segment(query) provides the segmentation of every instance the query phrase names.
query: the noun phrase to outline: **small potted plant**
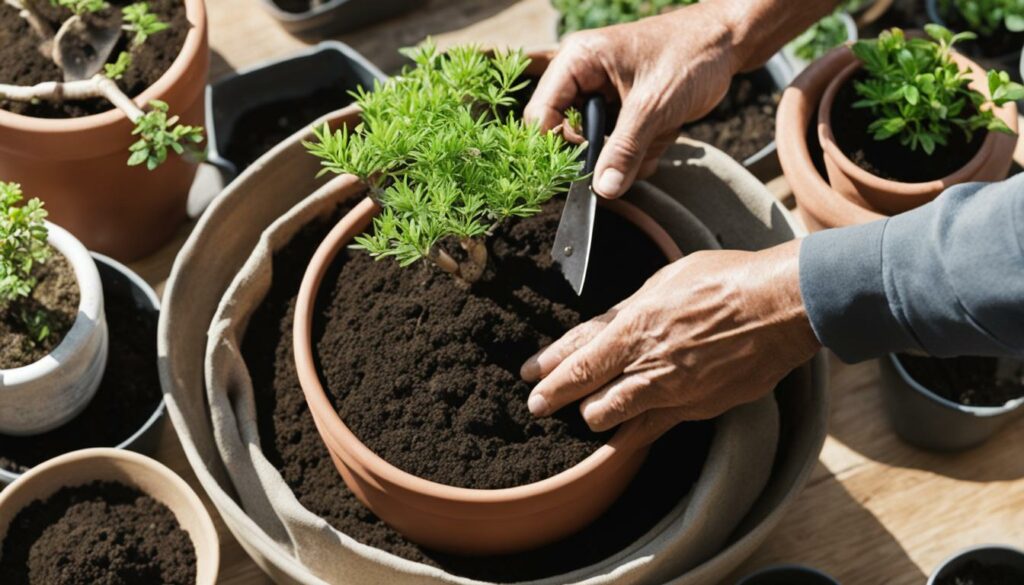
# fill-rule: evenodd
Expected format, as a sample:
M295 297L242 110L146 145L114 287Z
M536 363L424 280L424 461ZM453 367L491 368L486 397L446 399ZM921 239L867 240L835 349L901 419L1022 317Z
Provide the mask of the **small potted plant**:
M857 24L847 12L839 10L825 17L813 25L784 47L783 53L796 72L802 71L812 62L821 57L832 49L849 41L857 41Z
M1024 42L1024 3L1020 0L926 0L927 13L931 21L956 31L969 31L975 33L978 37L965 45L970 56L984 64L1009 72L1015 72Z
M942 563L929 578L927 585L1016 585L1024 582L1024 551L1013 547L1002 545L987 545L969 548L959 552Z
M85 247L68 232L47 221L42 202L34 198L21 205L23 196L20 186L14 183L0 183L0 326L3 330L3 350L0 354L0 434L25 435L42 433L65 423L85 408L97 390L107 360L108 334L103 305L103 293L96 266Z
M369 197L339 222L311 259L300 289L294 321L296 365L305 396L323 439L349 487L378 516L411 539L432 548L474 555L522 550L550 542L582 528L615 500L642 464L646 451L637 425L627 424L611 435L592 433L572 409L551 418L533 419L526 408L527 385L519 378L519 365L540 346L590 314L602 312L637 288L652 272L681 253L662 228L625 201L598 211L599 242L614 242L613 248L592 254L588 291L577 298L549 257L560 208L552 199L580 174L579 148L516 118L517 100L529 60L517 51L487 54L468 46L441 55L429 43L409 53L417 65L369 92L357 93L363 121L356 128L320 129L308 149L322 160L324 172L354 174L366 183Z
M54 220L78 235L91 248L125 259L135 259L152 251L172 235L185 215L185 204L198 156L168 157L168 153L198 155L202 138L203 94L209 61L203 0L181 0L152 8L145 0L117 8L102 0L40 0L6 0L0 7L0 24L17 43L5 49L20 56L0 64L0 175L20 183L30 192L43 194Z

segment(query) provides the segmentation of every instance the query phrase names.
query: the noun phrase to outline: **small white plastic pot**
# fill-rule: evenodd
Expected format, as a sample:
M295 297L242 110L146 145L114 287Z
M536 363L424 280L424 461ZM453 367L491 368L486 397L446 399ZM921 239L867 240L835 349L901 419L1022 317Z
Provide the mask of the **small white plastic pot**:
M49 244L67 259L74 271L80 294L80 300L76 319L64 338L51 353L38 361L23 367L0 370L0 433L18 436L39 434L53 429L72 419L84 409L95 394L105 369L108 352L108 330L105 318L102 285L96 265L86 248L73 236L63 228L47 222Z

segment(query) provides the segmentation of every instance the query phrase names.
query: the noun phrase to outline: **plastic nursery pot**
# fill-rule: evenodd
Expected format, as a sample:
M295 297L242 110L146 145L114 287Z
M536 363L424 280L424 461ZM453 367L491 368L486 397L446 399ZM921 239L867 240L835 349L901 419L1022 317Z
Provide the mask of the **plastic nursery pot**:
M798 203L798 211L807 228L812 231L870 222L885 217L882 213L872 208L862 201L856 202L846 198L834 191L825 178L825 170L816 130L818 106L826 88L837 73L857 60L848 47L838 47L814 62L803 71L784 92L777 111L776 136L779 158L784 174L791 186Z
M260 0L264 8L287 32L307 41L314 41L340 33L349 32L398 15L422 5L422 2L411 0L328 0L319 2L308 0Z
M864 204L883 213L894 214L904 212L929 202L951 186L972 181L998 181L1006 177L1012 164L1017 137L995 132L987 133L978 152L961 168L943 178L931 181L915 183L902 182L881 178L858 166L838 147L832 128L833 107L839 91L863 65L856 59L841 69L833 70L834 74L821 99L818 109L818 138L822 148L829 182L833 189L858 205ZM978 64L955 52L951 55L961 70L970 70L971 87L989 97L985 72ZM1018 125L1016 104L1009 103L995 109L995 113L1016 133Z
M987 407L967 406L945 399L918 382L907 372L896 355L889 355L880 359L881 379L881 388L887 415L894 430L906 442L922 448L938 451L954 451L968 449L984 442L1016 418L1024 414L1024 397L1011 401L1000 407Z
M839 585L839 582L828 575L815 569L797 565L781 565L760 570L740 580L736 585Z
M186 218L186 200L197 167L172 154L158 170L148 171L144 166L128 167L129 146L138 138L131 135L134 126L120 110L112 109L103 113L79 118L49 119L22 116L0 109L0 177L22 184L26 192L35 194L45 201L51 219L76 235L90 249L124 260L134 260L147 255L167 241ZM171 66L158 81L134 99L142 107L151 100L164 100L185 124L203 125L203 96L209 63L206 18L203 0L183 0L191 27L180 53Z
M104 310L103 290L97 267L85 247L66 230L47 222L49 232L48 241L53 248L67 259L74 271L80 295L76 319L61 342L45 357L29 365L0 371L0 433L18 436L38 434L51 430L72 419L84 409L95 394L103 375L108 355L108 333Z
M308 120L295 120L301 124L308 124L322 115L345 106L353 100L346 93L360 86L371 90L375 81L386 77L379 69L350 47L337 41L325 41L314 47L289 57L269 61L237 72L212 83L206 90L206 124L209 146L208 161L224 171L226 184L244 169L246 161L233 159L229 148L240 121L255 110L272 104L307 99L316 92L333 90L345 99L324 111L308 112L313 116Z
M965 51L974 59L986 67L1015 72L1021 57L1021 49L1019 45L1013 50L996 54L983 48L987 40L980 34L976 40L964 42ZM925 6L928 18L932 22L953 29L957 32L961 32L958 27L951 27L947 22L937 0L925 0ZM1024 44L1024 35L1016 32L1015 37L1021 39Z
M611 505L628 485L646 458L647 447L639 443L638 426L626 422L605 444L578 465L542 481L506 489L480 490L455 487L425 480L401 470L379 457L357 438L335 411L318 375L312 348L313 309L321 282L339 252L368 227L379 210L371 200L365 199L343 218L326 237L310 261L299 291L294 322L294 350L299 379L316 426L346 484L370 510L408 538L432 549L459 554L477 555L509 553L534 548L570 535L594 520ZM669 235L650 217L627 202L617 201L604 205L643 230L671 261L683 255Z
M784 47L782 53L794 72L799 73L808 67L812 61L808 61L796 55L793 48L792 42ZM847 42L855 42L859 39L857 24L853 17L849 14L845 12L837 12L836 16L842 20L847 32Z
M1024 582L1024 551L1014 547L1003 545L984 545L965 549L944 560L932 574L927 582L927 585L942 585L953 582L946 580L973 564L985 568L997 566L1019 573L1021 582Z
M50 460L30 470L0 493L0 543L7 537L10 524L18 512L34 501L46 499L62 488L78 486L97 481L118 482L137 489L164 505L172 512L182 529L187 532L194 547L197 564L197 585L212 585L216 583L220 560L218 535L211 518L200 499L184 480L159 462L139 454L116 449L100 448L75 451Z

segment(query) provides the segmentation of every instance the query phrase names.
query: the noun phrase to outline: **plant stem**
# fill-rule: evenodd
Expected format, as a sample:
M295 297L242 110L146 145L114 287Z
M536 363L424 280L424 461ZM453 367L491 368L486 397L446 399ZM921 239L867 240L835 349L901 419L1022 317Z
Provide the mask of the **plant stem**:
M468 282L475 282L481 278L486 268L488 258L488 254L486 246L482 240L475 238L463 238L460 242L461 247L468 253L468 260L461 265L460 269L461 277Z
M144 114L143 110L137 106L133 100L123 93L115 82L100 73L87 80L64 82L50 81L31 86L20 86L0 84L0 98L8 99L14 101L29 102L37 100L43 100L57 102L68 100L80 100L92 98L104 98L124 113L135 124Z
M438 246L435 246L430 249L429 256L430 260L434 262L438 267L457 278L461 279L460 268L459 264L446 252Z

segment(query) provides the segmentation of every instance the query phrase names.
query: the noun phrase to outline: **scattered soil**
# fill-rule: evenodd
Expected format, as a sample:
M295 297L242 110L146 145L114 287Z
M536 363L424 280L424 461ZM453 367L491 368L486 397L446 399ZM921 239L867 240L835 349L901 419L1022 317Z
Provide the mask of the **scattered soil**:
M949 136L948 145L938 146L930 156L919 147L915 152L902 145L897 137L877 142L867 129L874 119L869 108L855 108L851 105L859 99L854 86L854 80L863 79L866 74L860 73L851 78L838 92L832 110L833 133L838 146L854 163L876 176L891 180L913 183L940 179L949 175L966 165L979 152L986 135L985 131L975 131L972 141L968 141L961 130L954 128ZM969 105L964 112L965 117L971 115L968 109L974 107Z
M774 140L776 110L782 93L776 89L767 70L763 69L756 72L735 77L724 99L709 115L699 121L685 125L681 131L684 136L710 144L723 151L736 160L741 162L755 154Z
M939 396L966 406L1002 406L1012 400L1024 397L1024 363L1020 363L1014 368L999 368L1000 360L988 357L961 357L945 359L923 357L899 354L899 361L913 379Z
M29 437L15 437L0 434L0 468L20 474L46 460L69 451L91 447L114 447L132 436L152 415L162 399L157 367L157 314L136 309L127 289L113 286L101 266L104 288L105 310L109 333L110 345L107 366L97 393L83 412L65 425L46 433Z
M196 578L196 554L191 541L168 508L134 488L118 483L97 481L86 485L61 489L45 501L38 500L27 506L15 516L3 545L0 561L0 581L7 585L137 585L143 584L193 585Z
M273 282L269 294L252 317L243 345L243 354L254 384L261 448L273 465L277 468L302 505L340 531L362 543L412 561L427 564L461 576L496 582L517 582L558 575L593 564L625 548L647 532L687 495L702 469L713 434L713 422L683 424L656 443L642 469L622 497L594 524L564 541L531 552L505 556L481 558L450 556L426 550L402 537L361 504L342 481L316 429L297 378L292 351L292 328L297 291L310 256L338 219L351 207L343 204L331 219L310 224L274 256Z
M299 98L275 101L252 109L240 116L235 125L225 149L224 156L236 165L240 173L261 156L282 141L325 114L341 108L351 103L354 99L347 93L351 88L338 84L321 88Z
M151 36L142 47L133 52L133 64L118 84L129 96L135 97L157 81L167 70L179 54L191 25L188 21L183 0L148 0L150 11L158 15L160 20L171 25L168 29ZM59 67L38 49L39 38L15 8L0 2L0 82L26 86L48 81L61 81L63 76ZM35 104L17 103L0 100L0 107L22 115L45 118L81 117L103 112L113 108L105 99L59 102L42 102ZM39 11L55 30L72 14L68 9L53 6L47 1L36 1ZM99 17L109 17L112 12L132 3L134 0L107 0L112 7L101 13ZM115 60L121 51L129 47L130 35L125 32L112 53L111 61Z
M53 256L44 264L38 264L33 272L38 282L35 288L27 299L13 303L0 313L0 369L11 369L32 364L49 354L60 343L75 321L80 300L79 291L73 268L64 256L54 250ZM50 334L43 341L35 342L27 330L21 318L22 311L32 314L45 310L50 326Z
M1006 565L985 565L975 560L966 563L957 571L938 580L936 585L1019 585L1024 582L1024 572Z

